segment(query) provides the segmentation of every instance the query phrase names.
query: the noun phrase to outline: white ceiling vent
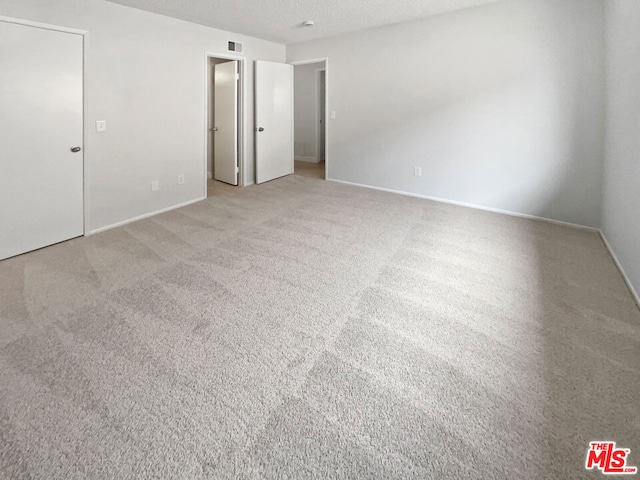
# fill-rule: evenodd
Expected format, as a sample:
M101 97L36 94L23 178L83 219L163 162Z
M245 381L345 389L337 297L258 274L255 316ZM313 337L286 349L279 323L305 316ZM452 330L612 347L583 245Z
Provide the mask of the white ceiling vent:
M240 53L242 53L243 49L243 44L238 42L230 41L228 41L228 51Z

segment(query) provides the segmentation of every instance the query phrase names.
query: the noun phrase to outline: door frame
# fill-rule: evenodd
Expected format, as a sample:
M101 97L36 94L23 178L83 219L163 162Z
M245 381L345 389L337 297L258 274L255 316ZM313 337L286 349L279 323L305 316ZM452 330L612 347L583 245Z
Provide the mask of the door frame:
M86 113L88 109L85 80L86 76L87 55L89 43L89 31L56 25L0 15L0 22L10 23L37 28L70 34L79 35L82 39L82 103L83 107L82 114L82 155L83 203L82 207L83 213L83 236L87 236L91 233L86 229L89 224L88 218L90 207L90 200L89 196L90 178L89 172L90 166L86 159L87 143L87 138Z
M326 68L316 68L316 115L317 117L320 110L321 99L321 95L325 95L324 101L325 105L325 110L322 124L318 123L316 130L316 157L318 162L322 161L320 140L322 136L322 130L324 129L325 144L324 147L326 157L326 137L327 132L326 97ZM323 71L325 74L325 91L321 92L320 88ZM326 177L326 170L325 175ZM326 158L325 159L326 164Z
M207 166L208 160L207 155L209 136L209 110L210 100L213 90L213 79L209 69L210 58L220 58L228 60L235 60L239 62L239 73L240 77L239 81L237 113L238 123L238 187L245 186L244 178L245 166L245 117L244 113L245 99L244 89L245 85L245 57L228 54L220 54L213 52L205 51L205 100L204 145L204 158L203 167L204 189L203 197L207 199L207 185L208 175Z
M329 103L329 57L321 57L312 59L289 62L292 66L311 64L324 62L325 78L325 180L329 180L328 169L330 156L329 149L329 138L330 134L329 123L330 116ZM324 69L319 66L319 70ZM316 82L318 81L318 77L316 77ZM318 102L319 98L315 101Z

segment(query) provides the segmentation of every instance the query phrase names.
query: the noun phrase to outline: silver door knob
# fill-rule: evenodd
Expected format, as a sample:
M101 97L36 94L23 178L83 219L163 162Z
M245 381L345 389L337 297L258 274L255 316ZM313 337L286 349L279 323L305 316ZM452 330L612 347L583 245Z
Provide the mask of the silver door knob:
M263 127L259 127L257 130L259 131L257 132L263 132L264 130L264 128Z
M211 130L212 132L216 132L218 131L218 127L213 127Z
M79 146L75 146L70 149L72 153L77 153L81 151L81 147Z

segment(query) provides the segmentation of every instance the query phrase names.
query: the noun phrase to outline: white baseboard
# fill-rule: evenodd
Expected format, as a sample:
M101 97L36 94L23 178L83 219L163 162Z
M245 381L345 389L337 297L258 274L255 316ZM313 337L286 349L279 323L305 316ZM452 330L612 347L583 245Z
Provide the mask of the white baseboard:
M433 197L390 189L327 178L327 180L348 185L372 189L407 196L419 198L449 204L486 211L522 218L537 220L589 231L595 232L599 234L622 276L637 305L640 309L640 296L635 288L601 229L567 222L560 221L548 218L498 209Z
M327 178L327 180L339 183L376 190L412 197L424 199L437 202L496 213L527 219L538 220L579 229L595 232L599 232L598 228L567 222L557 220L549 218L505 210L468 203L456 201L414 193L363 184Z
M93 235L99 233L131 223L141 220L164 213L183 207L199 202L206 199L206 197L202 197L196 199L185 202L152 212L145 214L126 220L120 222L96 229L92 230L85 234L85 236Z
M308 156L300 156L295 158L296 161L301 161L311 163L320 163L317 158L318 157Z
M599 234L603 241L613 260L621 274L637 305L640 309L640 296L625 271L622 265L609 242L608 241L602 230L599 230Z

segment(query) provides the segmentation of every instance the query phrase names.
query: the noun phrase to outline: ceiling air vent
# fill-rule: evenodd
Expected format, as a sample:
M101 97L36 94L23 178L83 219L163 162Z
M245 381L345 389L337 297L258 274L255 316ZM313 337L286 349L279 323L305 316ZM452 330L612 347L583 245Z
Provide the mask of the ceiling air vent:
M228 41L228 51L240 53L242 53L243 49L243 44L238 42Z

